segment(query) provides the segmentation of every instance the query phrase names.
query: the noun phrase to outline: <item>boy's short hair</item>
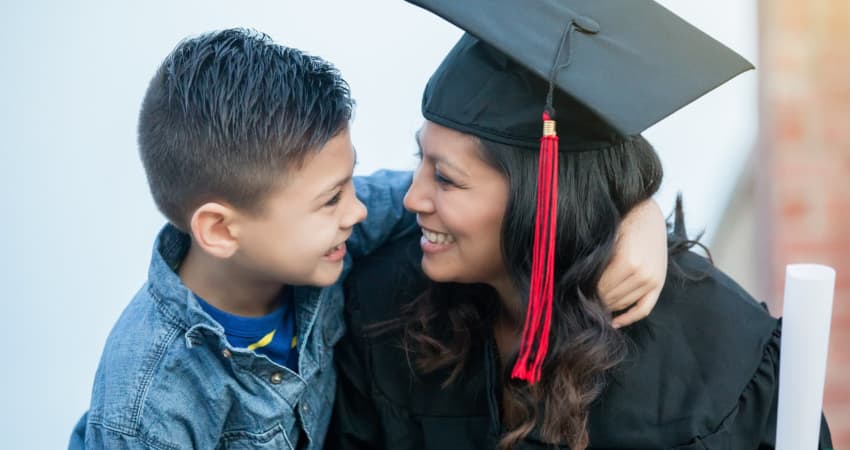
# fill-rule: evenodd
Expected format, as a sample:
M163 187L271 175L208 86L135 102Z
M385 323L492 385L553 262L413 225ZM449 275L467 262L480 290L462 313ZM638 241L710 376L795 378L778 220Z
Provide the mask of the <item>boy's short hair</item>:
M259 212L265 194L275 187L287 170L300 167L308 154L323 147L325 143L347 127L353 110L349 87L335 67L323 59L275 43L265 34L243 29L227 29L184 40L167 56L150 83L142 105L138 128L139 149L152 195L160 211L177 227L188 232L188 221L194 209L209 200L225 201L237 208L252 212Z

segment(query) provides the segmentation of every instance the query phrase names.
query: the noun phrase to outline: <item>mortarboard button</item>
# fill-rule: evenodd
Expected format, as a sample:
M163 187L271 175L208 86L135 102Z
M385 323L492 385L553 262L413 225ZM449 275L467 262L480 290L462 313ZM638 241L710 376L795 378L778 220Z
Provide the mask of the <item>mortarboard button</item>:
M585 16L578 16L573 19L573 23L579 31L589 34L597 34L600 30L600 26L598 22L589 17Z

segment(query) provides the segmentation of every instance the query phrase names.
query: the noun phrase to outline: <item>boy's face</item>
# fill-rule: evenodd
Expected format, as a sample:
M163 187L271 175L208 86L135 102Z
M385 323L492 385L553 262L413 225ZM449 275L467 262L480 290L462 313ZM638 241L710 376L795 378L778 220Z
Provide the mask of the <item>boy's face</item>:
M301 285L325 286L333 284L340 276L346 251L345 242L352 232L352 227L366 218L366 207L356 198L352 178L355 155L347 127L316 153L306 159L301 169L294 168L287 173L285 184L272 192L265 201L263 213L255 216L244 216L240 219L239 248L233 258L247 273L257 277L257 281Z

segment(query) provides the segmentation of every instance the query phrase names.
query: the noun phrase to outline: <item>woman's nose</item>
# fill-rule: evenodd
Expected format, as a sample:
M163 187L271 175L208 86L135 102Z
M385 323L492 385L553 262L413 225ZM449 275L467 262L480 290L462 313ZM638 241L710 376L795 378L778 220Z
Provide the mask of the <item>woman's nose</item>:
M414 213L421 214L426 214L432 212L434 208L431 198L431 194L433 190L426 181L426 177L423 173L422 167L419 167L415 173L410 187L404 198L403 202L406 209Z

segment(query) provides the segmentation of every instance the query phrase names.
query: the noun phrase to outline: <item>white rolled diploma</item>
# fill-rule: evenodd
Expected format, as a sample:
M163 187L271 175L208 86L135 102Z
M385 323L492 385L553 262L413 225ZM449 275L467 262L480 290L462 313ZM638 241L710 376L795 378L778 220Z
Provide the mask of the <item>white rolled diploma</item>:
M786 277L781 344L776 450L802 450L817 449L819 437L831 316L836 272L831 267L811 264L795 264L786 266Z

